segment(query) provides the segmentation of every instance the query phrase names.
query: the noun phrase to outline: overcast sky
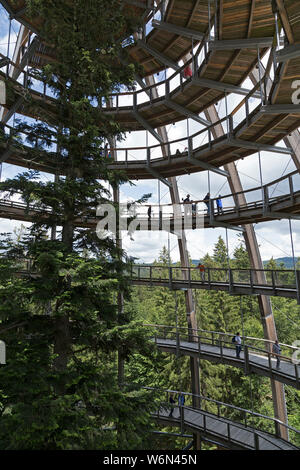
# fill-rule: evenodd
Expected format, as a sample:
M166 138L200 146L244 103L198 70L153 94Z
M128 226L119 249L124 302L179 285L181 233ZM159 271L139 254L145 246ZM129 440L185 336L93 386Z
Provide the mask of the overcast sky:
M263 260L275 257L292 256L288 219L266 223L256 224L255 228ZM152 262L158 255L163 246L168 246L168 234L164 232L135 232L131 241L127 233L123 233L123 245L129 255L137 257L141 262ZM135 181L134 187L127 184L121 187L121 201L139 199L143 194L152 193L149 203L158 203L159 197L162 204L171 202L168 187L156 180ZM186 231L190 256L194 259L198 259L204 256L207 252L212 253L214 245L220 235L225 239L225 228L220 228L192 231ZM269 182L295 170L294 164L290 155L266 152L261 153L263 183ZM190 175L184 175L177 178L179 190L181 198L185 197L188 192L194 200L202 199L208 190L208 172L200 172ZM236 163L244 189L254 188L260 185L260 177L258 159L258 154L254 154ZM146 138L149 145L157 144L155 138L143 131L130 133L125 142L120 143L120 147L137 147L146 145ZM225 177L210 172L211 193L214 198L219 194L225 195L230 193L229 187ZM7 51L8 25L8 15L0 5L0 52L6 55ZM180 123L167 126L169 141L187 136L187 120ZM300 238L300 221L292 221L293 237L296 256L300 256L300 248L297 243ZM20 227L21 222L0 219L0 232L11 232L16 227ZM2 173L2 180L25 170L9 164L3 164ZM176 236L169 235L172 260L179 261L179 254ZM230 255L240 242L236 231L228 230ZM18 22L12 21L10 53L12 54L18 30ZM242 96L230 95L227 103L230 112L242 98ZM189 119L189 134L195 133L203 127L198 123ZM220 117L225 116L225 106L224 100L217 105ZM284 188L279 185L274 192L274 196L282 194ZM48 174L41 174L42 180L52 180L52 176ZM132 152L131 157L136 159L143 158L137 152ZM251 84L247 80L242 86L250 88ZM241 114L236 116L235 121L243 118ZM300 190L300 178L296 180L299 185L295 188ZM283 142L278 142L278 146L286 147ZM184 141L179 147L182 151L185 145ZM253 106L257 105L253 100Z

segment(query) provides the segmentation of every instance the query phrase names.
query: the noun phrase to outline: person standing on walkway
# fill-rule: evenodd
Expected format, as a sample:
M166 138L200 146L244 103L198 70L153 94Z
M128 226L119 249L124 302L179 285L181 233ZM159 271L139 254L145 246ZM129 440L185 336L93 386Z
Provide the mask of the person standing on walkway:
M169 416L170 417L174 416L173 415L175 401L173 397L173 395L171 392L169 399L169 401L171 409Z
M109 153L108 143L106 143L104 149L104 155L107 159L109 156L110 151Z
M208 192L203 200L204 204L205 203L207 207L207 215L211 214L210 213L210 208L209 204L210 198L210 193Z
M183 74L184 78L188 79L188 78L192 77L193 73L191 68L190 65L187 65L184 69L184 70Z
M277 339L273 345L272 349L273 353L277 360L276 367L278 370L280 367L280 358L281 350L280 346L278 342L278 340Z
M180 393L178 396L178 403L179 407L184 406L185 402L185 397L183 393Z
M223 207L221 197L221 196L220 194L216 201L217 209L217 211L218 215L222 215L223 213Z
M204 282L205 280L205 266L199 262L198 266L197 266L200 272L201 281Z
M197 204L195 202L191 201L192 203L192 216L194 217L196 216L197 208Z
M184 209L184 213L185 217L189 215L190 214L191 204L190 196L188 193L185 199L183 199Z
M240 358L240 354L242 346L240 345L242 344L240 334L241 333L237 332L235 338L234 336L235 341L234 341L236 345L236 356L239 360Z

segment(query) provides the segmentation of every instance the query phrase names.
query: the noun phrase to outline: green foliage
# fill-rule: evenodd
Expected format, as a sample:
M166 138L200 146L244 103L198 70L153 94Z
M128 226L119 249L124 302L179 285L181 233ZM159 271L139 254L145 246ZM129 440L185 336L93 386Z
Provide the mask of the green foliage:
M148 392L142 391L139 384L135 389L127 388L120 389L118 385L115 360L116 348L122 348L122 358L127 361L136 354L151 361L154 354L154 344L146 339L144 328L138 322L130 320L131 312L124 312L121 326L118 320L117 294L121 284L112 262L109 270L107 260L81 259L75 253L63 258L56 241L51 252L38 251L36 246L35 270L39 273L32 278L20 277L16 274L16 260L1 260L0 314L1 326L1 338L5 341L9 352L7 365L0 369L1 393L1 425L0 435L1 449L76 449L135 448L147 445L147 435L151 427L149 420L152 405ZM56 344L61 339L60 330L65 324L60 321L68 318L69 330L68 335L61 338L69 340L64 350L65 357L56 353ZM123 284L124 297L129 299L129 293ZM64 365L60 367L62 359L66 359ZM108 426L113 431L104 431Z
M0 332L8 351L7 365L0 368L0 450L23 449L126 449L149 448L152 444L149 432L154 428L149 415L165 397L140 388L146 386L191 391L190 358L157 352L151 339L152 329L143 327L143 323L186 326L185 293L158 288L137 287L130 291L125 273L127 267L121 260L123 254L113 240L99 240L94 232L76 228L77 221L94 213L98 204L109 201L108 185L116 188L126 180L126 175L108 170L106 157L99 151L106 141L120 140L125 136L119 125L101 110L111 92L134 88L134 78L137 68L134 64L127 65L126 49L121 42L133 34L139 22L126 3L118 0L95 0L86 2L53 0L26 0L26 15L41 25L41 37L54 54L53 60L41 70L32 70L33 76L45 82L57 101L41 100L34 104L29 92L25 96L24 106L41 119L33 123L19 122L10 138L0 131L1 146L9 144L26 153L27 159L48 165L59 176L53 181L43 182L36 171L29 171L0 183L0 189L8 195L18 194L29 208L32 203L46 217L38 216L28 233L19 234L17 242L4 235L0 247L6 258L0 258ZM260 377L245 377L241 370L201 360L200 387L202 395L272 416L272 398L268 380ZM243 331L245 335L263 337L257 299L232 297L226 292L194 291L198 327L223 332ZM202 260L204 266L223 269L214 273L215 282L224 279L228 266L241 270L250 267L247 252L242 244L235 250L233 259L228 260L226 246L220 236L212 256L206 255ZM280 342L291 343L299 336L299 308L294 301L278 298L273 301ZM288 410L291 424L299 427L299 392L288 392ZM156 263L162 266L160 275L165 277L171 261L165 248ZM32 261L32 272L26 276L18 276L24 256ZM47 231L54 226L61 227L57 240L49 240ZM8 82L7 97L10 103L17 99L16 93ZM291 273L282 271L281 281L289 284L292 280ZM206 401L206 410L215 412L215 405ZM242 419L235 410L227 415L233 419ZM171 446L179 447L183 441L173 439ZM24 143L20 132L26 132L27 138ZM270 260L268 267L274 268L274 260Z
M26 154L27 160L47 164L57 176L53 181L41 181L38 171L27 171L1 183L0 188L7 196L18 194L27 205L27 211L33 204L39 213L29 231L21 234L16 241L4 235L0 250L6 256L0 262L0 334L7 345L8 355L7 365L0 369L0 406L1 414L0 449L128 449L146 446L151 425L150 412L153 406L150 393L136 384L134 388L125 385L126 379L120 371L120 364L138 353L146 361L152 361L154 346L141 326L133 317L131 307L124 312L121 307L121 296L129 302L130 294L122 252L113 239L99 240L94 231L77 228L78 220L94 215L98 204L110 201L109 185L115 189L128 178L107 168L108 159L100 150L106 141L122 140L123 132L118 124L103 112L102 107L110 93L134 87L135 65L127 65L127 54L121 43L134 32L140 20L132 14L134 10L118 0L96 0L85 2L83 9L81 1L26 0L26 15L41 28L40 37L51 51L54 59L40 70L31 70L34 77L44 82L56 99L34 101L28 92L24 103L28 110L40 119L34 122L20 121L9 138L1 131L0 139L2 146L8 143ZM23 269L23 258L31 259L31 272L24 276L16 274ZM8 85L8 100L12 101L17 98L14 89ZM57 239L49 240L49 228L57 228Z
M269 379L255 375L245 376L243 370L207 361L200 360L200 385L201 395L269 416L274 416L272 394ZM205 330L232 333L239 331L250 337L264 338L257 298L249 296L231 296L225 292L194 290L193 295L195 301L198 327ZM176 390L191 391L191 380L189 358L182 356L177 357L168 353L157 353L156 363L152 364L135 356L128 364L129 373L137 381L141 380L145 385ZM161 288L150 288L139 286L134 288L134 301L138 318L146 323L176 326L176 312L179 326L187 327L183 292L174 292ZM295 301L278 297L271 300L279 339L281 343L291 344L298 338L300 325L299 318L299 307ZM215 246L213 256L205 255L201 262L207 267L226 269L228 265L226 245L220 237ZM299 392L288 386L286 394L289 424L299 429ZM248 255L244 245L240 244L234 251L233 258L229 260L230 266L237 269L247 269L250 265ZM162 278L168 275L167 270L169 265L168 252L163 247L156 264L162 266L159 274ZM256 427L269 432L274 430L269 421L255 417L248 419L248 425ZM165 437L155 443L158 448L182 448L182 439L172 438L172 444ZM244 416L239 412L222 408L221 412L231 419L243 422ZM217 406L209 402L202 401L202 407L217 414ZM295 433L291 433L292 442L299 445L299 438ZM165 427L164 431L175 432ZM195 278L200 274L194 273Z

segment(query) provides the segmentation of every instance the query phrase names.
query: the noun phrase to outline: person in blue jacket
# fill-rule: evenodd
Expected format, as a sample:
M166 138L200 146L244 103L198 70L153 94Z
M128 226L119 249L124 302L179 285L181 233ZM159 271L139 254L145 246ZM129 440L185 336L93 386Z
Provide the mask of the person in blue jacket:
M185 398L184 394L180 393L178 396L178 405L180 406L184 406L185 402Z
M218 199L216 201L218 215L223 214L223 207L221 197L221 195L219 195Z

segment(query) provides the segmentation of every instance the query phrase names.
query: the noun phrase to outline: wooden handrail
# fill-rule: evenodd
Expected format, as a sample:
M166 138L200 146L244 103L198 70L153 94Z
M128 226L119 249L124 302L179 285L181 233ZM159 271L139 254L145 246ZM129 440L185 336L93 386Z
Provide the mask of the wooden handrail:
M237 333L223 332L216 331L210 330L206 330L199 328L178 327L169 325L151 324L146 323L142 325L148 327L165 328L180 330L183 330L195 332L199 332L198 331L206 333L212 333L220 335L225 335L231 337ZM262 338L253 337L247 336L241 336L242 339L248 339L260 341L269 343L274 344L274 341L269 340ZM295 350L299 350L300 348L282 343L278 344L284 347L288 347Z
M255 269L248 267L250 268L217 268L209 267L205 266L205 270L208 270L220 272L222 271L224 272L228 272L228 270L236 272L251 272L249 271L258 272L274 272L287 273L292 272L290 273L295 273L295 269L283 269L285 270L278 269L272 270L274 269ZM168 267L170 266L141 264L139 266L138 264L133 266L134 267L146 268L159 269L167 269L190 270L195 270L200 271L198 270L200 269L195 266L174 266Z
M187 330L187 333L192 332L192 333L196 340L200 338L208 340L210 338L206 338L200 335L195 335L195 332L199 331L204 333L213 334L221 336L227 336L232 337L235 333L227 333L210 331L184 328L169 327L167 326L152 325L151 326L157 329L162 328L167 329L165 328L173 329L177 331L177 329L183 329ZM243 344L253 350L261 352L268 355L270 354L276 356L280 357L282 360L286 360L288 362L292 362L292 359L290 357L279 354L273 353L272 351L268 351L249 344ZM261 341L270 345L275 344L274 341L267 340L260 338L256 338L244 336L240 336L242 340L250 340ZM283 343L279 343L280 346L291 349L298 352L299 348L289 345ZM231 344L231 342L222 341L226 344ZM150 326L146 324L142 326Z
M270 417L250 410L241 408L234 405L229 404L200 395L182 391L165 389L150 387L143 387L144 389L157 391L165 393L180 394L197 398L210 402L214 403L218 405L233 409L241 412L249 414L253 416L269 420L277 423L287 428L296 433L300 434L300 430L288 425L277 418ZM192 408L196 410L198 408ZM206 410L201 410L204 411Z

